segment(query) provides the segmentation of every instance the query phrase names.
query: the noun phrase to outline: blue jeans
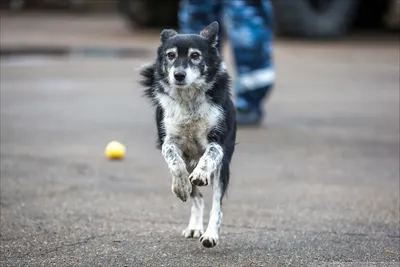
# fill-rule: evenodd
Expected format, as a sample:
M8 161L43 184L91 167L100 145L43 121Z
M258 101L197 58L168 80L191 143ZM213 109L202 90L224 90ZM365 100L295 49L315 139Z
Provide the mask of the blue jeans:
M237 73L234 88L236 95L236 99L235 103L237 107L249 106L259 110L262 101L272 87L275 81L275 74L272 55L273 43L273 8L270 0L181 0L178 16L179 26L181 33L198 33L213 21L217 21L226 28L220 27L220 41L225 29L231 45L235 61Z

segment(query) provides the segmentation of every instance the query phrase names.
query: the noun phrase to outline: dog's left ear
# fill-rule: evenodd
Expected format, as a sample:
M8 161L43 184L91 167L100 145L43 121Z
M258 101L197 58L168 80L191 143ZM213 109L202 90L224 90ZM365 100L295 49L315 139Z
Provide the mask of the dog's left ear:
M218 41L219 25L217 21L215 21L210 24L210 25L200 32L200 36L201 36L208 39L210 42L211 46L216 46Z
M170 29L164 29L161 33L160 37L162 42L164 42L171 37L177 34L178 33L174 30Z

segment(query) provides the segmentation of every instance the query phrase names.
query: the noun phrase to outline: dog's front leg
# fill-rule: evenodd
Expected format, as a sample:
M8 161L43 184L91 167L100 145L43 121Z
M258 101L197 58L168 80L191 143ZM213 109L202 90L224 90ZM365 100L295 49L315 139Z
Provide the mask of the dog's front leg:
M205 153L200 159L197 166L189 177L191 183L198 186L204 186L211 183L211 177L213 177L213 201L208 226L206 232L201 236L200 241L204 247L213 247L218 244L219 236L219 230L221 223L222 216L221 203L223 193L221 185L221 171L223 163L224 152L222 147L218 143L212 142L207 147Z
M171 188L175 195L183 201L186 202L190 195L192 190L192 186L188 178L189 176L185 163L181 156L181 152L177 145L171 140L166 140L162 146L162 154L167 164L169 169L172 176L172 184Z
M199 186L205 186L211 183L211 175L220 167L223 157L223 149L218 143L212 142L208 144L205 152L199 161L196 167L193 171L189 177L189 181L194 185Z

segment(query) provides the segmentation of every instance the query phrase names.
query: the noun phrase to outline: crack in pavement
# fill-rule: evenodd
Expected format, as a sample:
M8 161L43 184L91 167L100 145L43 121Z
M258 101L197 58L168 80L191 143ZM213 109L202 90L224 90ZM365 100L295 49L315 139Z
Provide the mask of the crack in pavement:
M68 244L64 244L60 246L54 248L50 250L41 253L38 255L44 256L51 253L56 251L65 247L71 247L83 244L88 242L94 239L106 236L106 234L101 235L93 236L84 239L80 241L73 243Z

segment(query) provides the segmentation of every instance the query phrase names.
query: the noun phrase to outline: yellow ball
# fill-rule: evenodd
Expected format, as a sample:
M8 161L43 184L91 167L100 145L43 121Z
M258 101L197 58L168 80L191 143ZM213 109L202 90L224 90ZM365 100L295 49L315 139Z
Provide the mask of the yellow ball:
M123 159L125 155L126 150L125 146L117 141L112 141L108 143L105 149L105 155L110 159Z

